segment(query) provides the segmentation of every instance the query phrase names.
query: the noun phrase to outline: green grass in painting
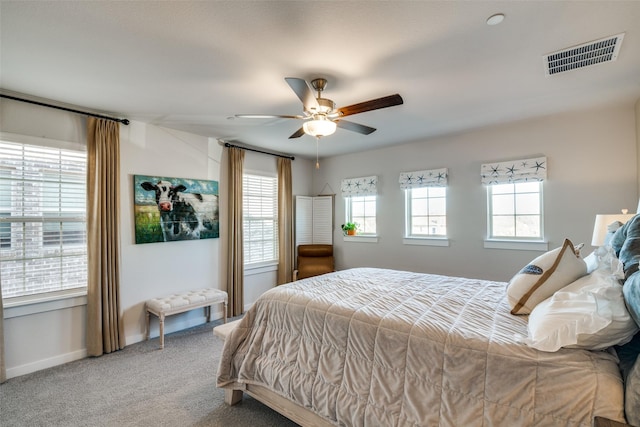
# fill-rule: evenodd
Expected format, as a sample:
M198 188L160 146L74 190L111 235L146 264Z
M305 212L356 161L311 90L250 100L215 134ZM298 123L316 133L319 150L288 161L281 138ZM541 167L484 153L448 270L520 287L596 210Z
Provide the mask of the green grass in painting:
M134 205L135 225L135 240L136 244L144 243L159 242L165 241L164 240L160 223L160 215L157 206L153 205L149 206L138 205Z

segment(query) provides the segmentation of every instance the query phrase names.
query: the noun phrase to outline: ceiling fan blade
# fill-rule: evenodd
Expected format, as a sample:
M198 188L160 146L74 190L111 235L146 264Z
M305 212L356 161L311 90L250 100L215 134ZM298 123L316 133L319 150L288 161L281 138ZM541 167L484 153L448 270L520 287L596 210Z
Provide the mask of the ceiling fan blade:
M303 104L305 112L311 110L317 111L319 109L319 105L309 84L304 80L299 78L291 77L286 77L285 80L296 94Z
M305 134L304 130L302 127L299 129L288 138L290 139L299 138Z
M344 120L335 120L337 126L343 129L356 132L361 134L368 135L376 131L376 128L374 128L364 125Z
M278 115L256 114L236 114L235 117L238 118L260 119L279 118L302 119L306 118L304 117L306 116L294 115Z
M339 117L343 117L364 112L398 105L403 104L403 98L398 94L388 96L355 104L337 109Z

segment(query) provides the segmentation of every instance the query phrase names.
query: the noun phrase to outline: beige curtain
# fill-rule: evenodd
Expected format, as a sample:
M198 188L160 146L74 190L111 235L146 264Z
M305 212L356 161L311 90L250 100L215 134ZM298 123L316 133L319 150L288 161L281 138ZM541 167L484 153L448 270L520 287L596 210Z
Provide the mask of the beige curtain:
M279 255L277 285L284 284L292 281L292 276L294 260L293 218L292 182L291 159L285 158L277 158L278 180L278 233Z
M243 283L244 268L243 249L243 164L245 153L243 149L232 147L228 147L228 218L228 246L227 285L227 291L230 303L229 305L231 317L244 313Z
M4 342L4 338L3 315L2 287L0 281L0 383L6 382L6 372L5 359Z
M120 196L119 175L119 124L115 121L92 118L88 118L87 217L88 267L87 316L87 351L89 356L97 356L124 348L124 332L120 309L119 284L119 200Z

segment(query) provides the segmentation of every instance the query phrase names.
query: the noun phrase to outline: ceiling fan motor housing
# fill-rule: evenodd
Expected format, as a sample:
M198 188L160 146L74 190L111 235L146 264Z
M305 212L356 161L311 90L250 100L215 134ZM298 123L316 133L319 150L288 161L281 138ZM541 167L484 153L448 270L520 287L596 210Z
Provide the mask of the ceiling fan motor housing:
M317 100L319 107L317 111L314 107L310 108L308 112L311 114L317 114L319 113L323 114L327 114L332 111L333 111L335 107L335 103L332 100L324 98L317 98Z

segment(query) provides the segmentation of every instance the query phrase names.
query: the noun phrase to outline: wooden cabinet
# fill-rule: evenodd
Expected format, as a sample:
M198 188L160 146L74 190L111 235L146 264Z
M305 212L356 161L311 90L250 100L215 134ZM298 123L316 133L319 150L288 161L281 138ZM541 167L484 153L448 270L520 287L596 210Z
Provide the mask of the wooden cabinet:
M333 196L295 196L295 241L296 247L301 244L333 244Z

